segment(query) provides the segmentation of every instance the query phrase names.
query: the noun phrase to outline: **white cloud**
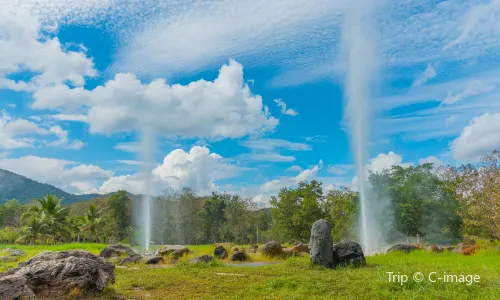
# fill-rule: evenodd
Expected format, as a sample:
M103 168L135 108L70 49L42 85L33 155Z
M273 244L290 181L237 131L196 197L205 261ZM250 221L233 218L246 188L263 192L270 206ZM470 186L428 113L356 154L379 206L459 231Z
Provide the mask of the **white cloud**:
M133 193L143 193L147 192L156 194L167 188L179 189L183 187L190 187L195 189L202 194L208 193L218 189L217 181L237 176L241 170L238 166L228 163L220 155L213 153L206 147L194 146L189 152L179 149L174 150L164 157L163 163L155 168L152 172L153 190L146 192L145 175L140 173L128 175L112 177L104 183L98 191L102 193L107 193L115 191L119 189L124 189Z
M280 162L292 162L296 160L297 159L293 156L285 156L278 153L252 153L248 154L243 154L239 156L237 156L241 159L246 159L256 161Z
M465 127L459 137L456 138L451 144L451 149L453 157L457 160L462 161L475 161L481 156L495 149L500 149L500 113L489 114L491 113L486 113L478 117L473 118L469 125Z
M282 114L292 116L297 116L298 114L298 112L296 110L288 108L287 110L287 106L285 102L280 99L275 99L274 101L276 104L280 109Z
M52 115L48 115L47 117L58 121L67 121L82 122L86 122L87 118L85 115L71 114L56 114Z
M341 175L348 173L349 171L354 169L354 165L351 165L340 164L336 165L328 165L327 171L332 174Z
M140 149L140 145L136 142L131 142L127 143L120 143L114 146L113 149L123 151L125 152L138 153Z
M96 186L113 175L113 172L104 170L94 165L77 164L73 162L63 160L33 156L26 156L18 158L4 158L0 159L0 168L8 170L27 177L37 181L50 184L60 188L68 192L79 193L87 193L95 190Z
M49 146L63 148L68 149L72 149L77 150L81 149L84 145L83 141L77 140L69 141L68 134L68 132L60 127L61 126L52 126L49 131L53 134L56 135L58 139L54 141L48 142L45 143Z
M76 86L83 86L85 77L96 75L92 60L86 57L85 53L66 50L57 38L53 38L40 34L40 24L38 19L22 9L11 10L3 8L0 12L0 35L2 39L0 46L0 88L6 88L16 90L24 90L33 91L40 87L66 82L70 82ZM29 72L36 73L27 81L16 81L9 78L10 75L14 75L21 72Z
M14 119L8 114L4 111L2 111L2 115L0 117L0 148L9 149L32 147L35 141L33 138L26 137L26 136L43 135L47 135L48 131L40 127L34 123L28 121L24 119Z
M445 163L435 156L428 156L430 157L423 158L419 160L419 164L430 163L431 163L435 166L440 166L445 165Z
M313 166L310 168L302 170L298 175L293 177L285 176L269 181L265 182L260 188L260 192L264 195L269 195L277 192L283 187L288 187L297 184L302 181L309 181L315 179L319 170L321 170L323 166L323 162L321 159L318 164Z
M394 166L398 166L407 167L412 165L412 163L403 163L403 159L401 155L397 154L391 151L387 154L381 153L376 157L371 159L367 166L367 170L374 172L381 172L384 170L390 170Z
M302 143L291 142L286 140L280 139L260 138L262 139L251 139L241 142L242 145L246 147L254 150L265 151L273 151L279 149L283 150L298 151L308 151L312 149L309 145Z
M92 91L55 87L47 90L57 89L56 92L48 92L49 97L43 93L35 94L36 101L34 105L39 108L60 108L69 98L71 107L78 103L83 106L89 106L87 118L91 131L108 134L119 132L125 132L147 128L152 128L156 133L169 137L181 136L190 138L203 137L215 139L224 138L236 138L251 134L257 134L271 130L278 124L278 120L270 115L266 107L262 103L262 98L258 95L253 95L243 80L243 67L232 59L229 64L222 67L217 78L212 82L201 80L192 82L187 85L169 85L162 79L155 80L148 84L142 84L133 74L118 74L104 85L96 88ZM71 95L68 99L67 92Z
M486 84L478 80L474 80L469 82L464 90L460 91L453 95L452 92L448 92L447 96L441 103L445 105L450 105L473 96L484 94L492 91L496 88L494 86Z
M296 165L295 165L293 166L292 166L286 169L286 171L298 172L302 171L302 168L300 166Z
M422 74L416 79L412 85L412 86L416 87L417 86L423 85L429 81L431 79L435 78L436 76L436 71L434 67L432 65L428 64L426 68Z

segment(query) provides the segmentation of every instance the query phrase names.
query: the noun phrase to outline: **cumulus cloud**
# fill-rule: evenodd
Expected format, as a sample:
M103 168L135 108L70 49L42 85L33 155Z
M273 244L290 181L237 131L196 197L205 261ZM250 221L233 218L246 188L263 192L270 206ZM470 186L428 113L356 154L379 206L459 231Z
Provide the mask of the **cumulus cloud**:
M292 166L286 169L286 171L298 172L302 171L302 168L300 166L296 165L295 165L293 166Z
M39 108L59 108L69 102L71 106L78 104L89 108L86 120L89 124L92 132L109 134L117 132L126 132L146 128L150 128L159 134L169 137L180 136L193 138L198 137L205 137L214 139L227 138L236 138L251 134L257 134L271 130L278 124L278 120L270 115L267 108L263 105L261 96L253 95L243 79L243 67L238 63L232 60L226 65L222 66L218 77L212 82L201 80L184 85L177 84L169 85L162 79L157 79L148 84L142 84L133 74L117 74L114 79L90 91L82 89L70 89L66 87L54 87L35 93L36 101L34 105Z
M90 192L96 189L97 185L101 184L103 180L106 180L112 176L114 172L101 169L99 166L80 164L64 160L34 156L24 156L19 158L4 158L0 159L0 168L14 172L37 181L50 184L69 192L81 194Z
M338 164L336 165L328 165L327 171L332 174L338 175L342 175L348 173L349 171L354 169L355 167L354 165Z
M103 184L99 190L102 193L107 193L115 191L119 189L125 189L133 193L158 193L167 188L179 189L183 187L190 187L195 189L202 194L211 192L218 189L217 181L237 176L241 170L238 166L228 163L223 157L216 153L211 153L207 147L193 146L188 153L181 149L174 150L165 156L162 164L153 169L151 178L153 182L153 191L146 191L145 181L146 177L144 173L112 177Z
M274 101L276 104L280 109L282 114L292 116L297 116L298 114L299 113L295 110L290 108L287 109L287 106L285 102L280 99L275 99Z
M290 177L291 176L285 176L266 182L261 186L260 190L262 194L268 194L273 193L279 191L282 187L286 187L291 186L297 184L302 181L309 181L314 179L317 175L318 171L323 168L323 162L324 161L320 160L317 165L315 165L307 169L302 170L298 175Z
M471 97L487 93L493 91L495 88L495 86L484 83L478 80L474 80L466 84L466 88L461 91L454 94L452 92L448 92L447 96L442 102L442 104L447 105L451 105L468 98Z
M384 170L390 170L392 166L398 166L407 167L412 165L412 163L403 163L403 159L401 155L397 154L392 151L386 154L382 153L371 159L367 166L367 170L374 172L381 172Z
M445 163L435 156L428 156L430 157L423 158L419 160L419 164L430 163L431 163L435 166L440 166L445 165Z
M3 8L0 12L0 35L2 39L0 46L0 88L6 88L19 91L33 91L41 87L68 82L75 86L83 86L86 77L96 75L92 60L86 57L85 53L67 50L58 39L40 33L40 23L38 19L23 9L11 10ZM31 72L35 74L27 81L10 79L10 76L15 75L21 72Z
M56 135L58 139L54 141L48 142L45 143L49 146L62 148L69 149L80 150L84 145L83 141L77 140L70 141L68 137L68 132L60 127L61 126L52 126L49 131L53 134Z
M437 74L435 69L433 66L429 64L421 75L416 79L412 85L414 87L422 85L426 83L431 79L433 79L436 75Z
M481 156L495 149L500 149L500 113L484 113L486 114L474 118L469 125L464 128L461 133L451 144L451 149L454 159L461 161L475 161Z

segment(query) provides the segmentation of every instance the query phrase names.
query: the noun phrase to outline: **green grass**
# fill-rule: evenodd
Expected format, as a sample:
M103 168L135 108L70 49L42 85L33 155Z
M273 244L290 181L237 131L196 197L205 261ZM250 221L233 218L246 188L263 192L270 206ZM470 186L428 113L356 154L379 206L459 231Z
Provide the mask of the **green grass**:
M279 264L260 267L228 266L219 262L206 265L192 265L181 263L171 268L149 268L144 265L137 265L138 269L116 269L116 283L105 291L98 299L112 299L118 297L125 299L420 299L500 299L500 251L495 248L479 251L475 256L464 256L452 253L433 254L422 251L409 254L397 253L367 257L367 266L359 269L327 269L309 265L308 256L288 259ZM412 281L411 276L414 272L422 272L426 276L431 272L453 274L480 275L480 282L469 285L462 283L429 282L427 279L419 283ZM61 250L73 247L98 252L105 245L89 244L72 244L68 245L41 247L16 246L32 255L38 250ZM389 282L387 272L391 272L409 275L408 283ZM210 254L214 246L190 246L196 255ZM253 261L258 261L260 256L250 254ZM5 269L5 264L0 263L0 269Z

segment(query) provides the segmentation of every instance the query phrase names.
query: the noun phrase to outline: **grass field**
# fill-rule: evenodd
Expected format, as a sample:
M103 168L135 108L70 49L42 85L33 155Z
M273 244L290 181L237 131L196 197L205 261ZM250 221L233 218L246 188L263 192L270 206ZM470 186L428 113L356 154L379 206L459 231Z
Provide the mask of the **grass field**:
M421 251L409 254L397 253L367 257L367 266L359 269L342 269L334 270L310 266L307 256L288 259L277 264L257 267L240 266L229 266L220 261L207 265L191 265L182 262L175 266L164 265L163 268L149 268L142 264L131 266L126 269L116 269L116 283L108 288L98 299L500 299L500 251L496 248L481 250L471 257L453 253L434 254ZM97 254L105 245L93 244L68 244L56 246L0 246L0 248L17 248L26 251L29 257L43 250L85 249ZM436 279L445 275L479 275L479 281L471 284L464 282L446 282ZM388 272L409 276L406 283L390 282ZM196 255L207 254L212 251L213 246L190 246ZM422 272L425 279L416 283L411 276L416 272ZM0 271L16 266L17 263L0 263ZM250 255L253 261L267 260L259 255ZM437 282L430 282L427 275L432 272L436 272L432 279Z

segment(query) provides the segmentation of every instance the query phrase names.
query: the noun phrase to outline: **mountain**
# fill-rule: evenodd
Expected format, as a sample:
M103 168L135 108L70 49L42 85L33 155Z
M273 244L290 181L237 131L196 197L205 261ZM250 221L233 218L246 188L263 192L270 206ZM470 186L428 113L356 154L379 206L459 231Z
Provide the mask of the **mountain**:
M68 193L51 185L42 183L36 181L12 172L6 170L0 169L0 204L1 204L10 199L17 199L23 203L28 203L35 198L40 198L45 196L51 194L64 198L63 204L70 204L76 202L83 201L102 196L98 194L93 194L77 195Z

